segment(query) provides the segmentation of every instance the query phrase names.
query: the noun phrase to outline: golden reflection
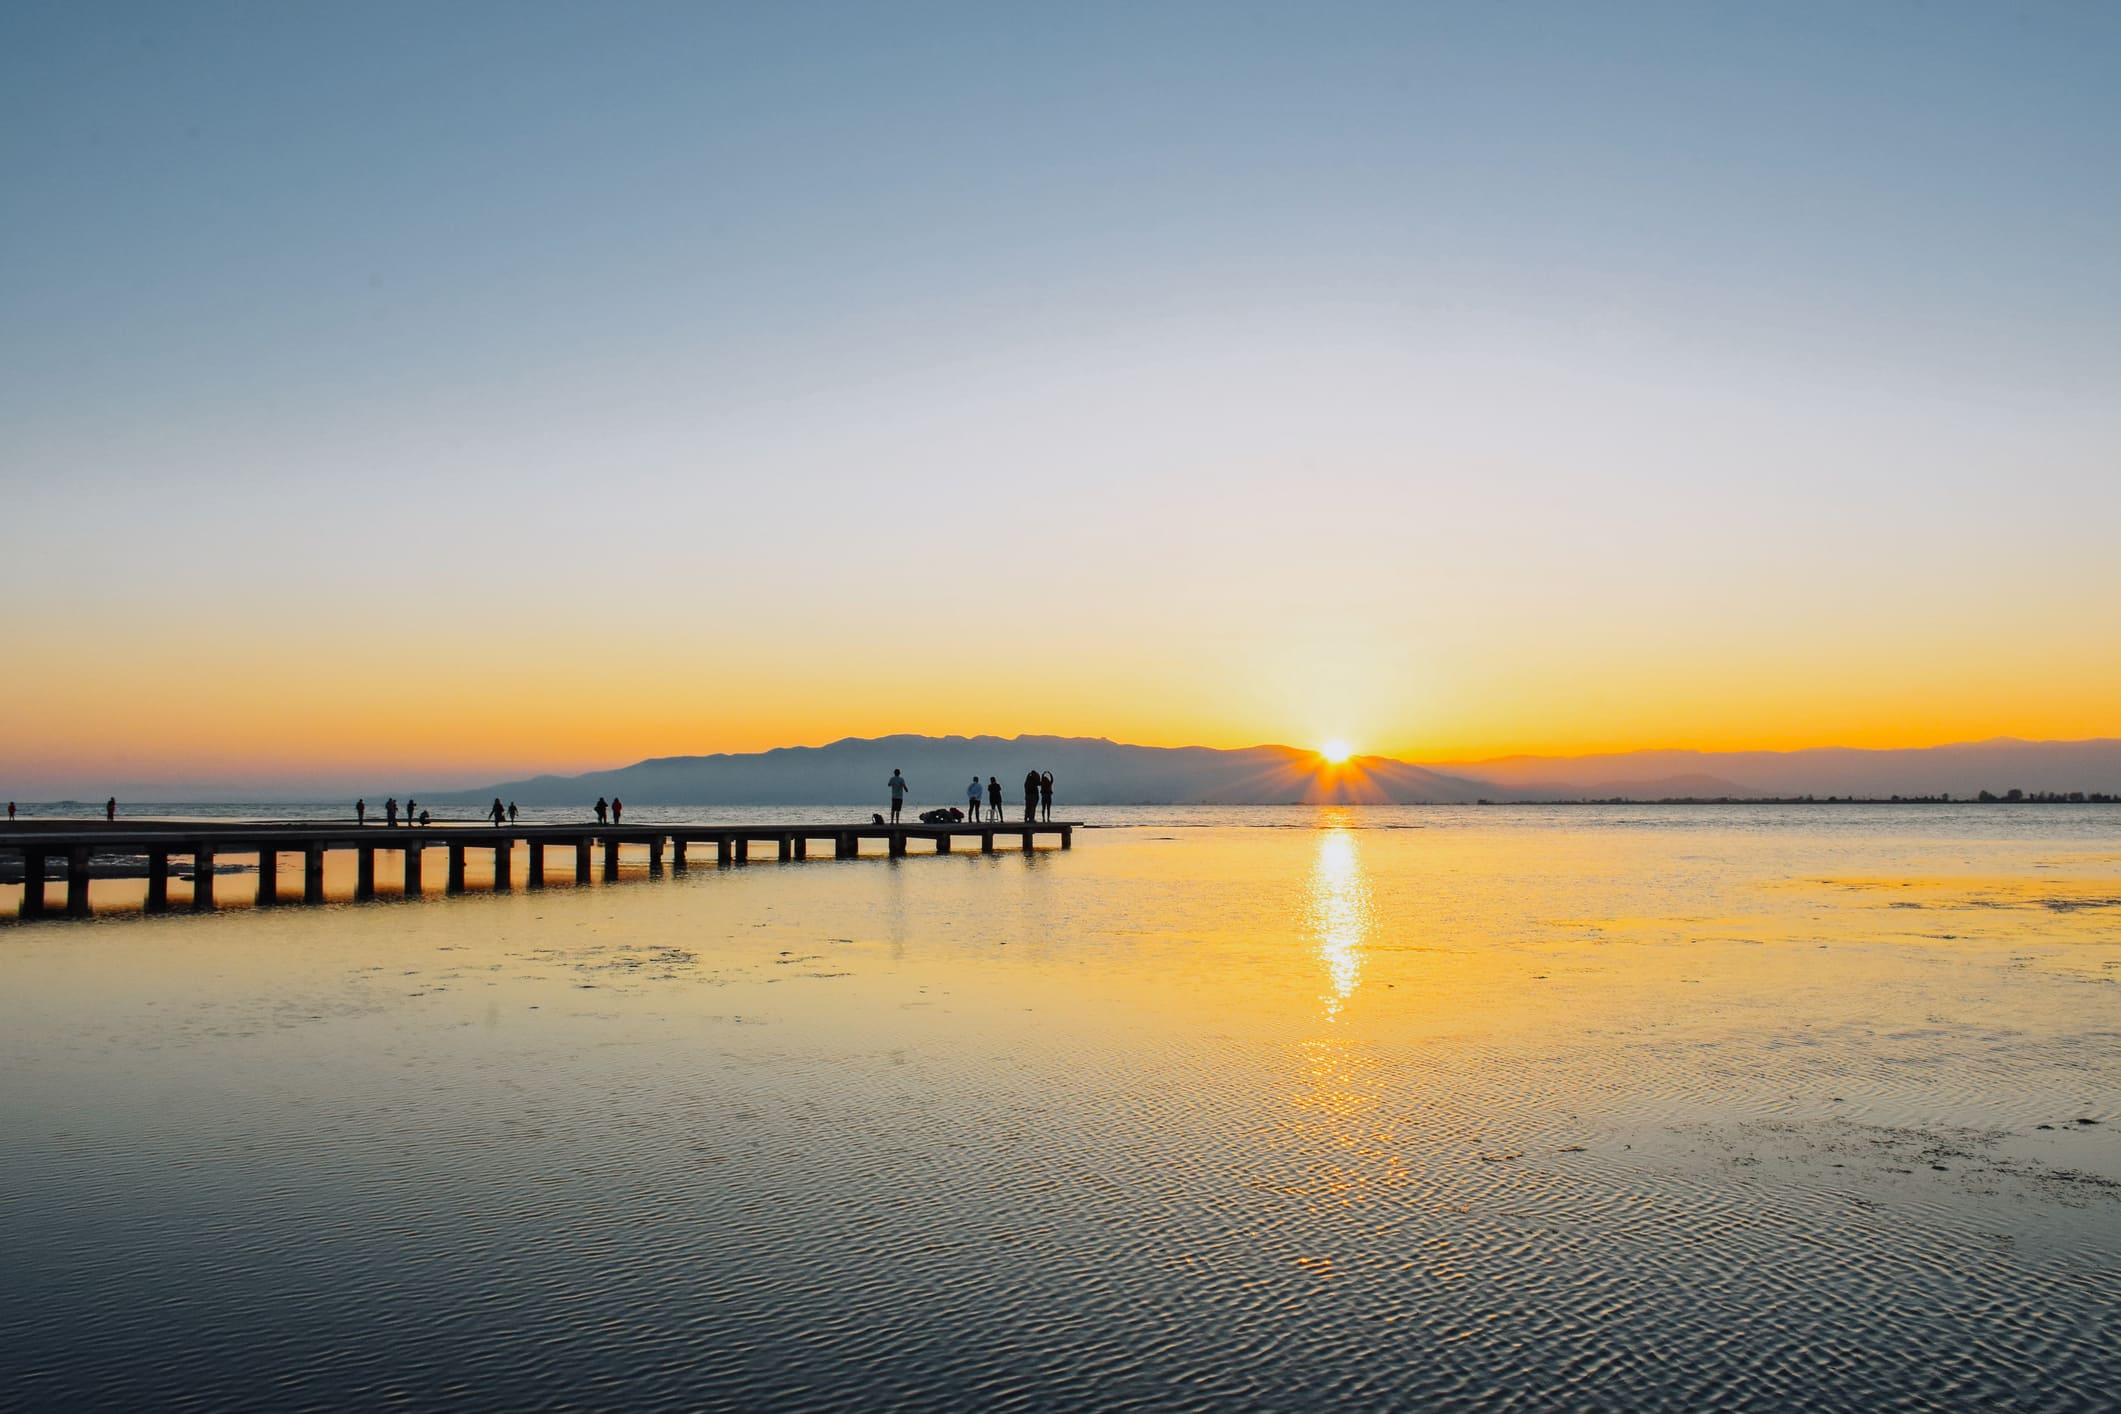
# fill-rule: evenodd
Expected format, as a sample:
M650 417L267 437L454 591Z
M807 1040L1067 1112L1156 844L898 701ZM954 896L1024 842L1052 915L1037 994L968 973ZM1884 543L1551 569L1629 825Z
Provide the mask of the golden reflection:
M1360 983L1366 945L1373 923L1373 906L1369 886L1361 865L1356 833L1347 827L1341 812L1328 812L1311 877L1309 897L1309 923L1331 990L1322 997L1327 1021L1335 1021Z

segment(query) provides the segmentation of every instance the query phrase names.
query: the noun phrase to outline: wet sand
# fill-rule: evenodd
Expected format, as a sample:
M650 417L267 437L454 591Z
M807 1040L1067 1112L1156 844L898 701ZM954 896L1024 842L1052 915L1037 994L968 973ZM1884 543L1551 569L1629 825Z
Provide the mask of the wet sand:
M2121 840L2095 817L2035 826L1916 810L1819 825L1790 810L1723 813L1333 812L1235 829L1194 814L1081 835L1072 853L763 866L533 893L0 928L0 1203L13 1219L0 1286L0 1390L33 1405L179 1400L255 1406L587 1402L668 1406L1517 1404L1524 1407L2096 1406L2121 1380L2108 1325L2121 1290Z

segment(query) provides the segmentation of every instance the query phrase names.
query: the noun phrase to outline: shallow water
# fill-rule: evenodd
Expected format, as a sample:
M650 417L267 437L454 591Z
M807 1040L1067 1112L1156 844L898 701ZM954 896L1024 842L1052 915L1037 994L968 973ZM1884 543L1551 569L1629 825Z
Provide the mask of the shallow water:
M1096 813L1072 852L770 864L515 894L0 927L0 1404L853 1406L1474 1404L1522 1407L2104 1407L2121 1380L2110 1315L2121 1295L2121 811L1743 808ZM99 907L136 885L98 881Z

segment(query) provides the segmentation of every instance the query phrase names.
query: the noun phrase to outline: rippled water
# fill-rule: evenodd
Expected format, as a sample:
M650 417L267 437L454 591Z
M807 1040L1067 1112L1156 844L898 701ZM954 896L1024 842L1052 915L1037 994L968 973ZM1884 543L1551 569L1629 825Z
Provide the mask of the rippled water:
M794 1407L1496 1405L1507 1407L2110 1407L2121 1369L2110 1317L2121 1297L2121 811L1733 810L1117 812L1068 852L777 864L489 896L0 927L0 1405ZM99 907L138 885L98 880Z

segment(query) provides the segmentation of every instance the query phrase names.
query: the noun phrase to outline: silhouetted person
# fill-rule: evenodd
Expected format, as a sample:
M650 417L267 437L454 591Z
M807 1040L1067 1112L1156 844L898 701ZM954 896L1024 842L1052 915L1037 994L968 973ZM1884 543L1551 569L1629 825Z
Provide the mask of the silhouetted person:
M597 820L600 825L606 823L608 804L604 798L599 797L594 808Z
M397 822L398 806L394 796L386 799L386 827L395 827Z
M365 825L365 819L366 809L365 798L357 799L356 809L357 826Z
M7 808L8 818L11 823L16 819L16 802L10 801Z
M512 825L516 823L518 816L518 809L515 802L509 801L507 808L508 821Z
M996 777L990 776L986 787L989 807L989 819L998 823L1003 820L1003 790Z
M980 779L975 775L971 780L967 790L966 816L973 822L979 821L981 808L982 790Z
M1035 769L1027 773L1024 783L1024 813L1023 818L1026 823L1035 822L1041 783L1039 774Z
M107 822L114 822L116 810L116 803L114 795L106 801L106 818Z
M898 824L900 820L904 797L909 787L900 769L895 768L887 784L887 788L890 794L890 819L892 824Z
M492 823L495 827L499 827L503 824L505 813L504 807L500 798L496 797L491 806L489 813Z
M616 826L620 823L623 809L622 801L615 796L611 799L611 810L612 824Z
M416 812L416 801L409 797L404 808L404 817L408 828L410 828L414 820Z
M1039 794L1042 817L1044 821L1050 823L1054 782L1054 775L1049 771L1041 773L1040 780Z
M419 820L420 825L426 828L430 823L430 817L429 812L423 809L420 813Z

